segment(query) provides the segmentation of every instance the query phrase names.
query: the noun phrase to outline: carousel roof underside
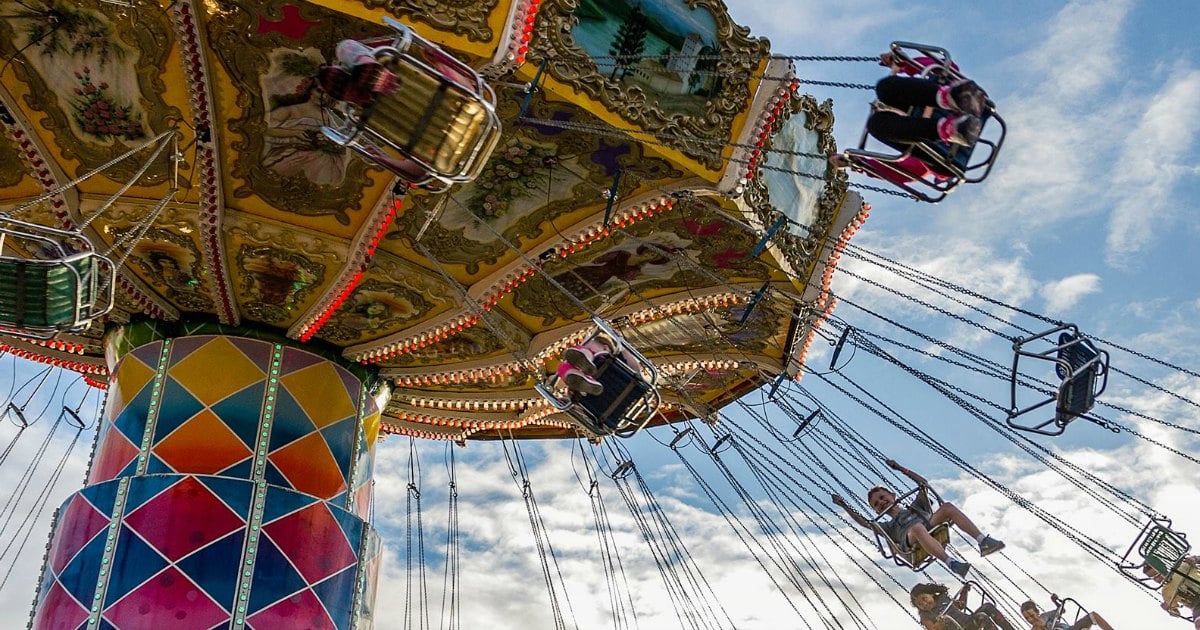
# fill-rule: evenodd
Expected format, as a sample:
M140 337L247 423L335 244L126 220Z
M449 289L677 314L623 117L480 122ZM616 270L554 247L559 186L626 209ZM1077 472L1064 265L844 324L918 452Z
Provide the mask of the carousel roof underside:
M180 129L178 193L149 224L146 219L176 180L166 160L157 161L110 205L106 201L136 175L146 151L15 215L30 222L70 228L95 215L84 231L97 248L128 256L119 272L116 310L87 328L42 342L4 335L4 348L106 380L104 334L129 321L208 323L222 330L269 330L352 362L375 366L394 389L384 417L384 431L445 439L571 436L571 425L538 397L529 361L551 371L563 349L590 332L593 312L610 321L662 370L665 407L657 423L704 416L781 373L796 375L813 331L830 306L823 286L836 245L865 217L862 203L823 162L800 154L831 151L831 105L797 93L790 66L769 59L768 44L734 23L718 0L595 3L588 0L288 2L39 2L0 1L0 208L12 209L72 180L174 126ZM475 68L494 85L504 134L478 179L437 196L415 189L397 197L394 177L321 136L323 96L311 78L339 41L384 34L382 16L392 15ZM605 61L632 11L643 12L643 59L628 68ZM752 256L780 211L795 220ZM523 85L541 69L543 79L522 117Z

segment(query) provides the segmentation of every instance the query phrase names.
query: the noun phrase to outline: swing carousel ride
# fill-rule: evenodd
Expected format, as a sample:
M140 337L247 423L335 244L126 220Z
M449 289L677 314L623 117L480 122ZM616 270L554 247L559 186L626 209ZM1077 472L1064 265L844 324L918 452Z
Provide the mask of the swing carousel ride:
M189 627L292 627L302 617L313 627L364 628L371 624L381 544L370 521L373 451L382 434L467 445L472 440L586 439L595 444L647 428L700 421L729 443L718 412L758 388L791 391L823 323L861 350L875 342L831 317L830 277L849 241L870 211L844 173L830 166L832 105L804 94L793 63L731 20L720 0L600 3L589 0L191 2L0 0L0 350L76 373L107 396L85 485L59 508L40 583L31 627L102 628L184 623ZM1008 421L1055 401L1053 419L1031 427L1049 435L1088 415L1108 374L1107 355L1071 327L1074 337L1020 355L1056 364L1062 384L1043 404L1018 405L1016 364ZM565 351L599 334L637 359L605 387L619 392L601 407L583 404L554 375ZM815 401L785 409L799 436L830 415ZM965 183L982 180L1000 146L991 145L982 176L972 176L968 151L946 160ZM938 200L956 184L941 176L934 187ZM626 461L611 476L641 479ZM355 86L372 81L367 98L353 97ZM899 195L936 201L907 185ZM856 159L890 159L861 149Z
M543 0L457 4L424 2L3 3L0 50L6 62L0 85L0 202L5 214L4 350L78 372L109 395L86 489L62 510L37 618L119 622L138 598L167 597L166 593L117 593L141 580L115 581L66 561L98 533L75 523L111 521L119 543L91 551L96 561L140 557L122 535L135 514L156 514L186 530L186 493L244 501L243 528L292 529L269 558L244 544L253 573L237 579L238 553L231 553L230 593L267 592L256 583L278 559L303 555L297 522L345 531L345 559L302 577L311 585L338 571L350 587L308 591L329 610L354 611L354 585L368 582L374 537L363 518L369 505L370 454L379 433L443 440L598 437L536 391L565 349L608 321L660 371L651 426L705 416L781 374L796 375L815 326L828 309L823 262L866 215L862 201L816 155L830 152L831 107L799 93L793 70L713 3L658 10ZM436 98L455 92L498 122L491 133L441 101L425 110L408 152L427 134L434 166L474 172L426 181L383 168L324 132L338 116L314 78L342 39L398 44L401 34L426 57L437 46L491 84L433 80ZM211 607L242 625L282 614L252 598L249 605ZM269 523L271 508L310 495L323 499L321 523L306 508ZM771 145L792 149L775 176L759 170ZM151 544L172 560L178 535L157 526ZM474 143L477 155L457 160L443 145ZM196 537L241 546L245 539L205 530ZM423 97L419 88L392 96L400 104ZM134 496L172 496L135 508ZM408 24L414 32L382 23L390 15ZM444 63L414 69L446 74ZM210 480L242 479L214 490Z

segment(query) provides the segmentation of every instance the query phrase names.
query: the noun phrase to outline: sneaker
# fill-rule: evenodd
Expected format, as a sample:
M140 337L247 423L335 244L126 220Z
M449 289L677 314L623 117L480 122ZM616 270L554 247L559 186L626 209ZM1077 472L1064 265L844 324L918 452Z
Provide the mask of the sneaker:
M985 557L991 554L999 551L1005 548L1005 543L1001 541L994 539L989 536L985 536L979 543L979 549L981 557Z
M949 559L946 564L950 571L957 575L961 578L965 578L969 571L971 565L967 562L953 559Z
M987 94L974 81L964 80L940 90L937 99L939 105L944 109L952 110L972 115L978 117L982 115L988 103Z
M594 362L594 356L585 349L577 347L572 347L565 351L563 357L565 361L575 368L579 370L589 377L594 377L598 374L598 370Z
M982 123L979 118L969 115L964 115L953 118L944 118L938 127L943 140L950 143L965 146L973 146L977 141L982 128Z
M581 394L594 396L603 393L604 389L603 385L594 379L580 372L574 372L567 373L566 382L568 389L581 393Z

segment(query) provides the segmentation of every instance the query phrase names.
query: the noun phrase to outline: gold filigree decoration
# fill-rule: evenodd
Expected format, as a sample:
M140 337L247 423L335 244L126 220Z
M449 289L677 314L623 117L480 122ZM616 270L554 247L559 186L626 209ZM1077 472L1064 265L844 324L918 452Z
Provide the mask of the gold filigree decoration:
M17 80L27 84L30 93L22 100L29 110L45 114L37 122L51 133L65 160L78 160L75 175L87 172L126 152L131 146L168 128L171 119L183 119L180 109L165 103L165 68L173 45L168 14L160 11L137 11L127 19L113 20L93 6L76 6L49 2L32 8L16 3L0 3L0 11L17 16L13 19L0 21L0 56L13 61L10 66ZM103 171L102 176L124 184L141 166L137 159L123 160ZM162 160L151 166L139 182L144 185L163 183L171 172L166 161ZM66 14L79 28L63 34L38 21L63 20ZM39 67L44 63L54 63L53 78ZM109 86L100 76L102 72L119 85ZM122 88L137 89L137 93L129 94ZM180 186L190 185L183 179Z
M600 192L610 187L617 167L622 171L619 196L631 196L640 186L660 188L686 175L664 159L647 157L639 143L601 137L594 134L527 125L515 126L495 152L478 179L453 191L451 200L428 196L413 197L411 208L397 220L398 227L390 232L387 239L414 239L437 203L446 204L437 221L429 226L423 241L440 262L464 265L467 273L477 279L512 257L513 252L492 230L519 247L531 240L540 240L555 219L586 207L600 208L604 201ZM582 110L538 101L532 110L535 116L558 120L582 117L591 125L598 121ZM514 120L518 114L515 101L503 113Z
M750 29L734 24L722 0L667 0L683 2L689 9L706 11L713 17L716 29L712 36L720 49L715 52L721 57L711 69L703 69L703 76L719 77L719 82L697 112L672 110L670 99L652 100L653 96L639 86L626 84L601 68L591 56L576 44L572 32L581 19L574 13L588 0L542 0L528 57L531 63L547 62L547 71L555 78L599 101L634 126L653 131L667 144L696 159L707 167L718 171L722 166L721 156L713 150L712 140L729 141L735 117L746 109L751 98L750 81L761 61L769 53L769 43L764 39L750 37ZM657 51L643 51L646 56L655 55ZM613 61L603 61L609 68Z
M581 253L548 261L543 268L563 289L556 288L539 274L513 292L513 305L528 314L543 317L543 326L560 325L566 320L585 318L591 314L583 310L564 291L573 295L594 311L603 304L612 311L660 294L744 281L764 281L771 275L767 264L748 255L758 241L752 233L730 227L727 221L707 208L706 203L681 201L674 212L647 219L628 230L628 236L615 235Z
M324 285L327 271L345 264L344 244L297 228L234 215L226 215L227 251L237 253L229 268L239 283L239 302L244 314L249 318L280 326L287 326L307 308L316 297L316 290Z
M316 335L322 339L345 346L365 342L396 333L454 308L458 303L458 295L454 289L446 285L441 275L406 260L387 253L380 253L375 257L363 281Z
M464 36L471 41L483 42L492 41L494 34L488 23L488 17L498 4L500 0L363 0L363 5L369 8L383 8L389 13L429 24L441 30Z
M826 168L823 189L817 201L817 208L813 222L806 234L802 236L786 230L779 230L774 237L789 264L798 271L810 269L815 262L824 240L828 237L834 217L848 187L848 177L839 169ZM818 153L828 154L837 150L831 133L834 119L832 101L827 100L819 104L813 96L805 94L789 100L789 105L771 126L768 142L764 147L764 153L770 150L770 141L793 116L804 116L804 127L817 134ZM772 225L778 216L778 210L771 202L764 177L758 176L748 181L742 201L752 210L763 225Z

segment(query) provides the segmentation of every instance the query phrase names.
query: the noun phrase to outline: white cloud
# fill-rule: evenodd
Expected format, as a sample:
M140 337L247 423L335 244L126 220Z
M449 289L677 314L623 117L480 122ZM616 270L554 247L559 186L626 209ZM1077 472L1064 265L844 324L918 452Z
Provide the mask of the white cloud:
M1063 313L1074 306L1085 295L1100 292L1100 278L1097 274L1085 273L1066 277L1056 281L1051 281L1044 284L1040 291L1041 295L1045 299L1047 312L1053 314Z
M1183 176L1196 174L1196 167L1189 156L1200 128L1194 113L1195 104L1200 101L1200 70L1186 69L1174 73L1168 77L1161 91L1145 99L1147 106L1136 126L1129 132L1110 176L1117 193L1117 202L1111 215L1107 240L1109 263L1116 265L1123 264L1127 257L1145 247L1151 240L1156 229L1172 223L1171 218L1177 214L1172 196L1175 185Z

